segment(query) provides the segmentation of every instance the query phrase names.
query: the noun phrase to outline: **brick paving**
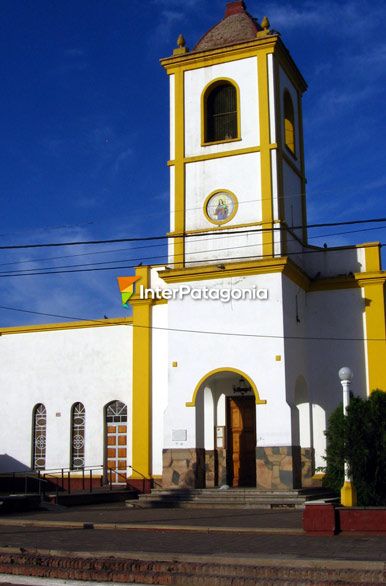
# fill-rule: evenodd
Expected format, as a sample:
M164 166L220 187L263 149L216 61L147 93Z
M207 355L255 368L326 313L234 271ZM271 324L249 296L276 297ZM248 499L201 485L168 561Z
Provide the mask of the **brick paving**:
M0 517L0 556L4 559L7 554L48 559L57 555L64 556L70 565L79 556L86 556L86 565L89 559L97 560L101 557L109 561L121 556L132 560L140 559L151 568L163 559L186 569L191 564L232 564L247 568L248 564L260 565L271 564L270 572L291 571L292 566L299 568L299 564L307 564L313 569L318 563L320 568L328 568L332 563L336 565L332 575L341 576L338 572L350 572L352 566L358 565L358 572L365 572L359 581L364 585L369 572L385 576L386 540L383 536L367 534L342 534L332 537L310 536L301 532L301 511L271 510L127 509L122 502L111 505L99 505L10 515ZM68 526L77 522L97 525L97 529ZM371 584L384 584L383 578L371 580ZM317 584L299 579L296 584ZM223 577L219 584L231 584ZM65 576L57 570L53 577ZM202 584L217 584L210 579ZM110 524L109 530L103 528L103 523ZM193 584L190 579L182 584ZM252 584L268 583L263 580ZM348 579L344 584L355 583ZM48 526L56 522L59 526ZM246 577L243 584L249 584Z

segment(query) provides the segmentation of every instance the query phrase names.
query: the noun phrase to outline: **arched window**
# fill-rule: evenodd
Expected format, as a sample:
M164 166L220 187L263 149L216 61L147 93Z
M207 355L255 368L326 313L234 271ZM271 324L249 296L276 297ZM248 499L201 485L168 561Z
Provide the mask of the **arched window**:
M294 108L292 99L289 92L286 90L284 94L284 123L285 143L286 147L295 155L295 123Z
M32 468L36 470L45 469L46 463L46 407L42 404L38 404L34 407L33 414L33 435L32 440L33 444L32 448L33 452L32 464Z
M115 484L121 484L126 482L127 458L127 406L123 403L117 400L108 404L105 409L105 423L106 435L105 439L106 453L106 466L109 470L109 476Z
M71 416L71 469L80 469L84 467L85 463L85 406L79 402L72 405Z
M204 97L204 142L207 143L234 139L238 138L239 131L238 126L238 104L236 87L231 83L225 80L213 83L206 91Z

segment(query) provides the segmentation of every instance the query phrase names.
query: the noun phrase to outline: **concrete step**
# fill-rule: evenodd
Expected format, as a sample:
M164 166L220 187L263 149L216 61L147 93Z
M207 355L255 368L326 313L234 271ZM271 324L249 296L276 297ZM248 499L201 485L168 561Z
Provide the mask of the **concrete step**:
M316 490L263 491L252 488L250 489L231 489L227 490L213 489L195 489L191 490L179 489L168 490L154 489L148 495L139 495L137 502L129 501L125 502L129 507L148 508L201 508L253 508L257 509L282 508L304 508L305 502L311 500L332 498L334 494L324 489Z

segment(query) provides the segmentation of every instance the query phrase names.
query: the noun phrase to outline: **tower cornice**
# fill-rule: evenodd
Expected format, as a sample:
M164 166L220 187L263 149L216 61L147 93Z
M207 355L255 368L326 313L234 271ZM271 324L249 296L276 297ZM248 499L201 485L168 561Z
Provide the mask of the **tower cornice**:
M187 71L233 61L250 57L255 57L262 52L271 53L275 54L286 71L296 84L302 93L307 90L307 84L304 78L300 72L290 53L280 38L279 34L272 34L258 37L254 40L215 49L181 54L161 59L160 62L169 75L179 71Z

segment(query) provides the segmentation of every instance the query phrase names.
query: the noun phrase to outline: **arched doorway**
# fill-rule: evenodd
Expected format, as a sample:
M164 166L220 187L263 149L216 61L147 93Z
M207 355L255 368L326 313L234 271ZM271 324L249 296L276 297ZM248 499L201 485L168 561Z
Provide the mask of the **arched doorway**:
M256 386L250 377L241 371L231 368L221 368L210 372L203 377L196 386L191 402L186 405L196 408L196 447L205 449L205 483L207 487L227 484L232 487L256 487L256 404L266 403L260 399Z
M127 462L127 405L117 400L108 404L105 408L105 460L108 477L107 480L111 479L114 484L126 484Z

